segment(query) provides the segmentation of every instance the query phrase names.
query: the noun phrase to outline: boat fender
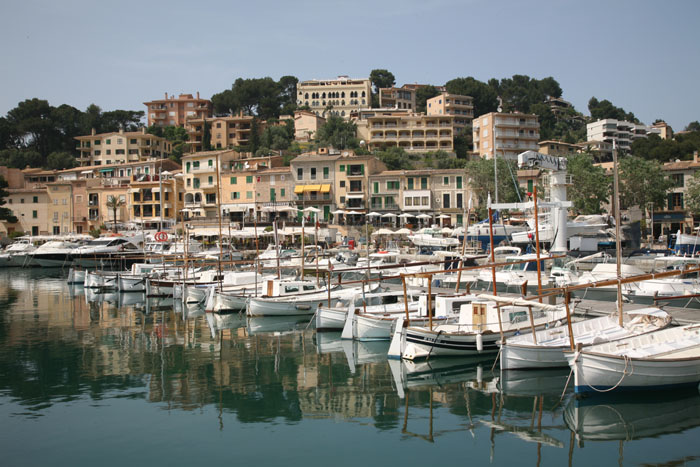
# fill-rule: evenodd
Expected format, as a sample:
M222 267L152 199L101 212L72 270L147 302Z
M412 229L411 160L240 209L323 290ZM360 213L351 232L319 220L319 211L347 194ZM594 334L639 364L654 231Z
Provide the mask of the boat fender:
M476 348L478 352L482 352L483 350L483 337L481 333L477 333L479 334L476 334Z
M481 386L483 375L483 367L480 365L478 365L476 375L477 383Z

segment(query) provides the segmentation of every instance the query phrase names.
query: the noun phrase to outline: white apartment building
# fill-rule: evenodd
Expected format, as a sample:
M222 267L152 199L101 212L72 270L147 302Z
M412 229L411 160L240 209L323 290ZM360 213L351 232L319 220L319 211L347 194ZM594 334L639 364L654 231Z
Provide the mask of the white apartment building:
M602 141L610 144L615 143L617 149L624 150L630 150L633 141L640 138L645 138L652 133L661 134L660 128L654 128L646 125L633 123L631 122L612 119L603 119L592 123L587 124L587 141Z
M491 112L480 116L472 121L474 152L481 157L489 159L494 158L494 150L497 157L515 160L520 153L529 150L538 151L539 125L536 115L532 114Z
M335 80L312 80L297 83L297 106L309 106L316 115L324 117L331 115L337 115L349 119L350 112L365 107L371 106L371 83L369 79L352 79L346 76L340 76ZM333 107L330 113L326 110L329 106Z

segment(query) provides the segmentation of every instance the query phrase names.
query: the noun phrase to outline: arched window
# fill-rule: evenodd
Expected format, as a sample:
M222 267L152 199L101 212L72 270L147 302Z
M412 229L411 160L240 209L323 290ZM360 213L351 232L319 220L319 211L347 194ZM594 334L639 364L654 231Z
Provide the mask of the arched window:
M322 99L325 99L326 98L326 94L327 93L323 92L322 97Z
M345 103L345 99L344 101L343 99L341 105L343 106L347 105Z
M341 111L341 116L343 116L344 118L345 114L345 111L343 111L345 110Z
M191 193L186 193L185 196L185 202L188 203L192 203L194 199L193 194Z
M307 92L305 95L305 99L309 100L307 99L309 99L309 95Z
M362 97L366 97L365 91L362 91Z
M201 193L195 193L194 198L194 202L201 202L202 198Z
M344 90L341 94L341 97L344 98L346 97L345 94Z

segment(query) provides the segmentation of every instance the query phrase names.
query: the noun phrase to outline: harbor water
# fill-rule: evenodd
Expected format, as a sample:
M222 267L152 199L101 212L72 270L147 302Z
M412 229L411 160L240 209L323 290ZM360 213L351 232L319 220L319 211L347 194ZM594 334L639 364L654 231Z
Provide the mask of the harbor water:
M444 359L415 363L386 360L388 342L360 343L341 341L338 333L316 333L308 318L276 319L209 314L168 299L146 299L140 294L99 293L67 285L62 270L0 270L0 449L6 466L82 465L335 465L470 465L700 465L700 396L696 388L691 391L575 399L570 389L562 396L569 370L528 373L492 371L493 359Z

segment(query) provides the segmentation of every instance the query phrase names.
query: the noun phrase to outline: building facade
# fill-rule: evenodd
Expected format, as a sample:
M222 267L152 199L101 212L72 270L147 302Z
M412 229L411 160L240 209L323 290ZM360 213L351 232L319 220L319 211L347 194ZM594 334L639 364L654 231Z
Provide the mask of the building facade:
M427 115L435 116L450 115L454 116L454 126L457 131L463 131L472 121L474 117L474 111L473 98L470 96L451 94L445 92L426 101L426 111Z
M146 133L145 128L138 132L127 132L123 131L97 134L93 128L92 135L75 137L78 142L77 149L79 153L77 160L81 166L124 164L155 159L167 159L172 151L171 144L164 138Z
M183 127L189 119L200 119L212 116L213 108L212 101L201 98L198 91L195 98L192 94L180 94L177 98L173 95L164 94L166 98L143 103L147 108L147 116L148 126L178 126Z
M254 117L240 114L236 116L230 116L206 118L202 119L192 119L187 122L186 129L188 133L190 148L193 153L204 151L205 145L205 137L208 132L210 139L209 143L212 149L231 149L249 144L252 133L254 130ZM258 133L264 131L264 122L258 122Z
M537 151L539 147L537 143L539 139L539 125L536 114L504 113L491 112L474 119L472 123L474 153L481 157L489 159L493 158L495 153L497 157L502 157L512 160L516 160L519 153L530 150Z
M365 141L369 150L382 149L393 147L398 147L410 152L421 152L441 150L449 152L454 151L454 141L455 129L453 116L430 116L419 114L404 114L390 113L386 115L376 111L372 116L356 121L358 138Z
M340 76L335 80L313 80L298 82L297 87L297 103L299 107L308 106L317 116L326 117L333 114L349 119L350 112L371 105L371 83L369 79L351 79L346 76ZM328 110L329 106L333 108Z
M379 108L394 108L414 112L416 107L416 90L409 88L398 88L393 87L389 88L383 88L379 89Z
M651 133L661 134L661 129L626 121L611 119L603 119L587 124L587 141L602 141L610 144L614 144L618 150L629 151L633 142L638 139L645 138Z

